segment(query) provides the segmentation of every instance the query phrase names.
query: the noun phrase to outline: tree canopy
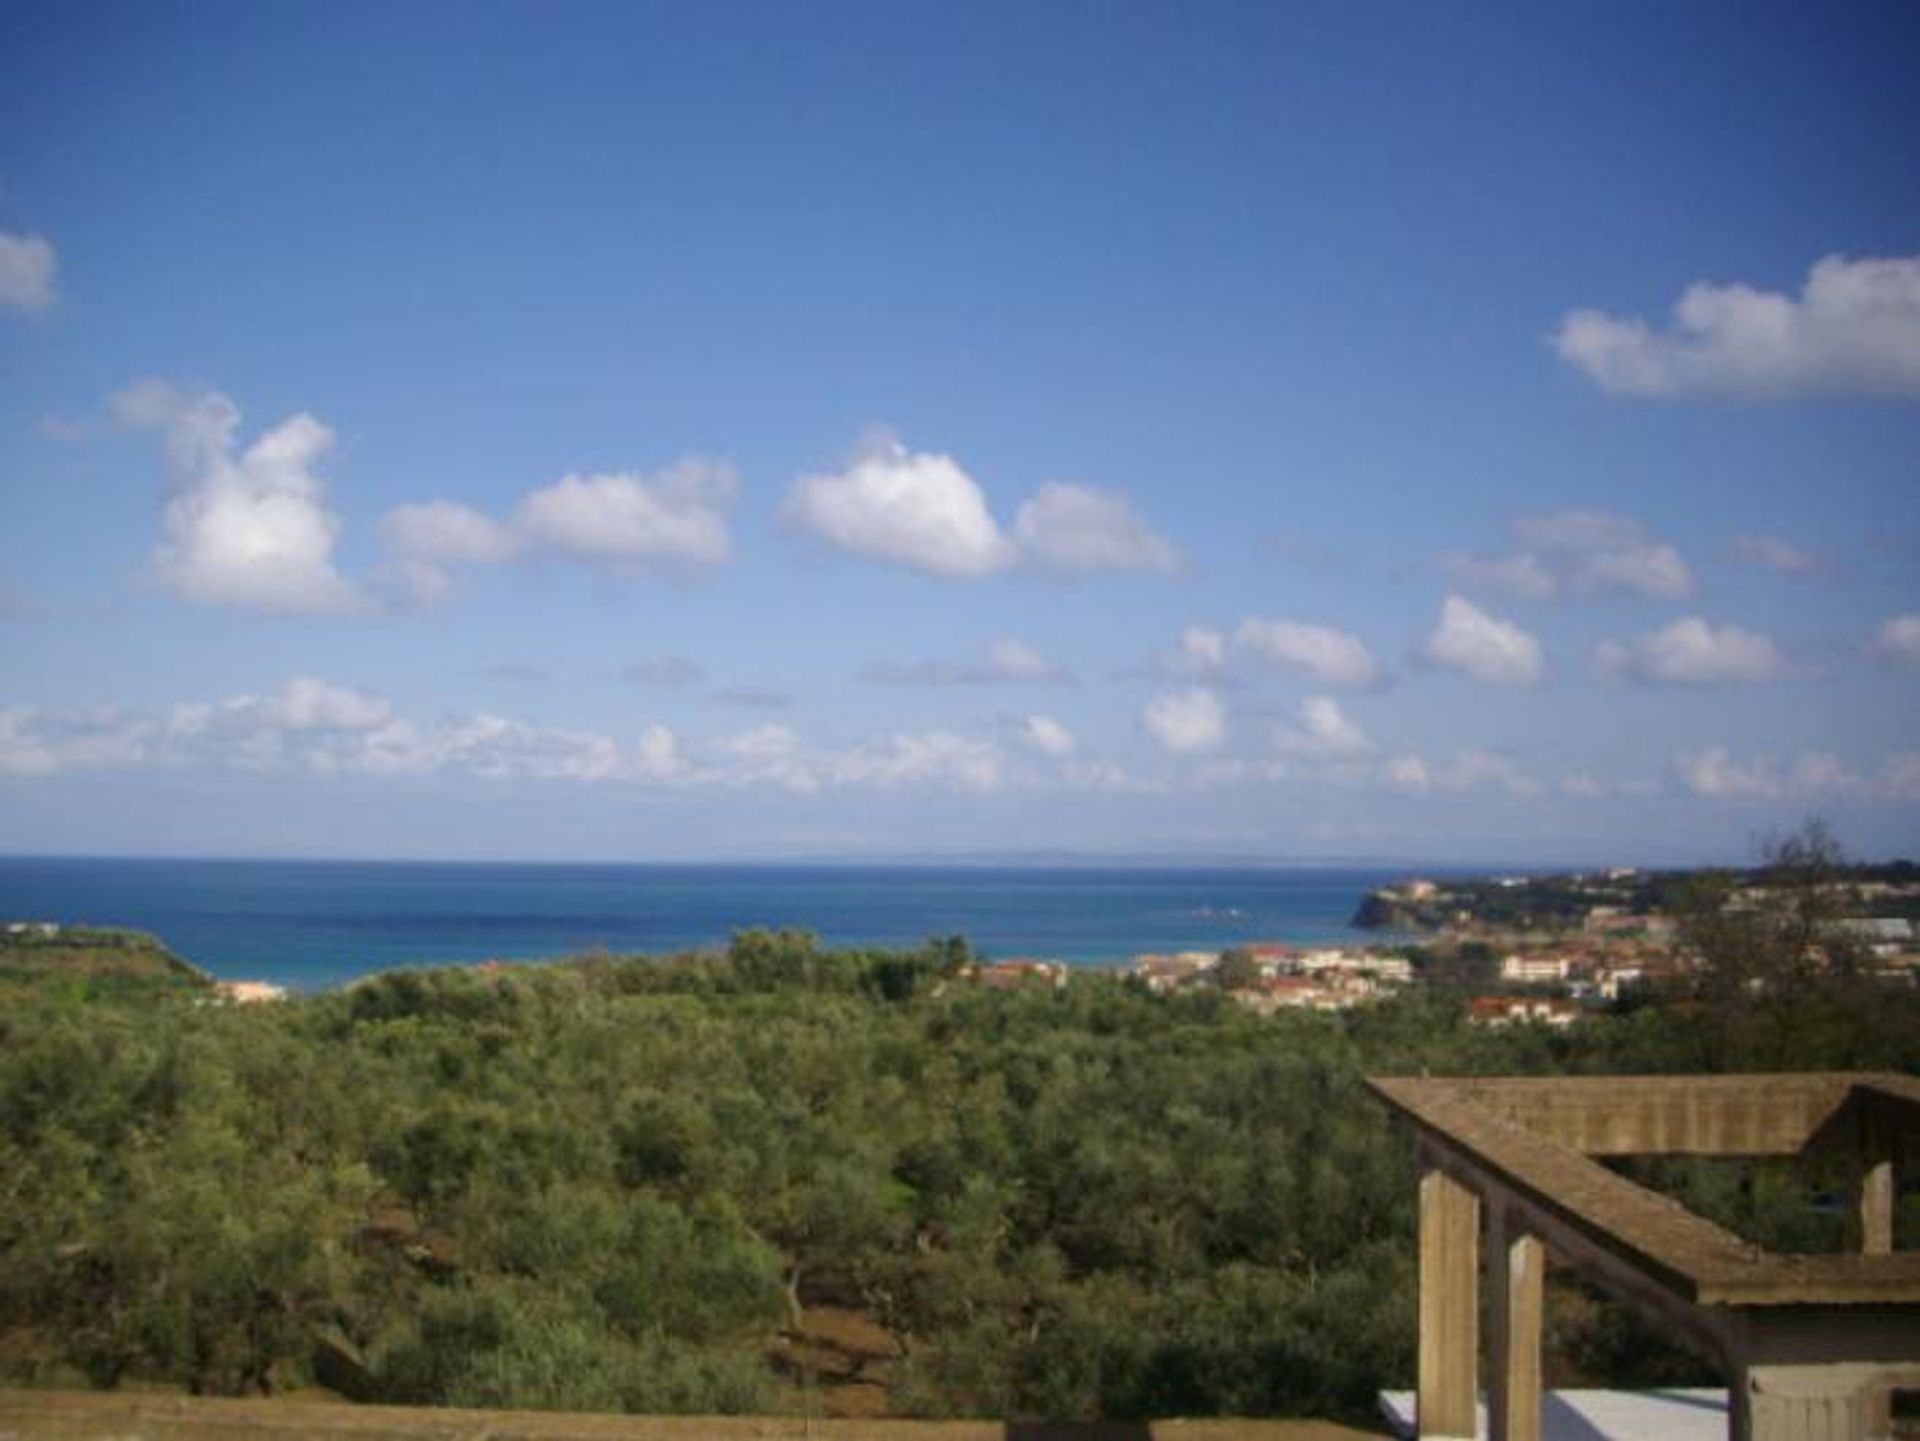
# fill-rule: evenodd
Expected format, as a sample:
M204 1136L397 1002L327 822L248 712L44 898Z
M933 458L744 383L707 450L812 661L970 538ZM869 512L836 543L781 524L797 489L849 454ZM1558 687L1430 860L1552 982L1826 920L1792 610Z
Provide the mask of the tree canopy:
M663 960L599 956L560 966L394 973L336 992L262 1007L211 1005L192 991L133 999L50 987L14 994L0 1011L0 1378L39 1385L170 1383L226 1395L322 1385L370 1401L672 1411L798 1409L821 1369L793 1339L798 1316L825 1307L860 1312L896 1343L862 1372L898 1414L1079 1418L1215 1413L1365 1415L1378 1387L1411 1378L1413 1349L1412 1163L1408 1145L1360 1086L1366 1073L1681 1071L1771 1066L1920 1068L1920 1004L1911 993L1802 992L1803 1026L1706 1028L1688 1007L1648 1006L1557 1032L1472 1028L1449 998L1422 991L1343 1015L1254 1016L1217 988L1159 996L1122 977L1079 975L1068 986L995 991L959 979L968 948L953 938L907 953L826 950L804 933L751 933L724 954ZM1764 1238L1806 1223L1788 1187L1728 1186L1710 1169L1673 1168L1654 1179ZM1561 1356L1605 1379L1661 1354L1605 1308L1574 1307L1555 1335Z

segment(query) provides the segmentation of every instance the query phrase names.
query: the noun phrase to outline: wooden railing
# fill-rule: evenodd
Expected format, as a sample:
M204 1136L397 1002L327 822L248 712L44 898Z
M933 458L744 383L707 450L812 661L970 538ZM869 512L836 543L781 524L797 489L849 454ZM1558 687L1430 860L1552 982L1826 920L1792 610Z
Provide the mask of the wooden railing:
M1685 1344L1724 1365L1729 1377L1729 1434L1737 1441L1866 1441L1890 1432L1888 1396L1894 1388L1920 1386L1920 1254L1893 1252L1895 1170L1920 1160L1920 1080L1896 1074L1846 1074L1696 1077L1374 1079L1370 1087L1414 1126L1420 1158L1420 1328L1417 1421L1421 1438L1475 1436L1482 1249L1487 1285L1487 1411L1492 1441L1539 1441L1543 1274L1548 1253L1582 1271ZM1853 1254L1783 1256L1753 1245L1595 1162L1592 1155L1843 1156L1854 1174Z

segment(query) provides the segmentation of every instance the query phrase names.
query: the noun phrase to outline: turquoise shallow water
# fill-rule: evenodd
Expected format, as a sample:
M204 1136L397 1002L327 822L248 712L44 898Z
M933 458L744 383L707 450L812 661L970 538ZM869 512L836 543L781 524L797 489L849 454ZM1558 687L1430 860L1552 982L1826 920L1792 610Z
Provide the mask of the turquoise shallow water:
M1082 964L1119 963L1142 951L1221 946L1260 938L1304 941L1354 937L1346 923L1366 890L1402 876L1405 871L1312 869L1023 868L978 866L594 865L0 858L0 917L131 926L156 933L181 954L219 976L261 978L304 990L335 986L367 973L403 965L555 957L591 948L662 953L722 943L733 930L757 926L803 926L838 944L915 945L931 936L961 933L988 956L1040 955Z

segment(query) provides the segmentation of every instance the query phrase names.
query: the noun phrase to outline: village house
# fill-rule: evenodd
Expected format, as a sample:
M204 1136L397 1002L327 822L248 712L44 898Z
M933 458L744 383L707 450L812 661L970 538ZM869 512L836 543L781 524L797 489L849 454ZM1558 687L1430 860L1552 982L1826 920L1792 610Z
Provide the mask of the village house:
M1468 1004L1468 1019L1474 1024L1497 1028L1515 1024L1542 1024L1558 1028L1570 1025L1581 1015L1578 1003L1567 999L1512 996L1474 997Z
M1866 945L1873 955L1882 959L1891 958L1910 948L1915 938L1912 923L1904 917L1885 918L1853 918L1837 920L1830 923L1832 930Z
M1042 985L1060 988L1067 984L1067 968L1060 962L1027 958L1011 958L975 965L967 973L970 979L987 989L1010 990L1030 985Z
M1572 957L1565 954L1548 953L1531 955L1511 954L1505 957L1501 963L1500 976L1503 981L1519 984L1563 984L1569 979L1574 962Z
M1365 997L1340 992L1314 978L1296 974L1283 974L1263 979L1254 987L1233 993L1235 1000L1260 1014L1269 1015L1288 1009L1329 1012L1347 1009Z
M1596 993L1608 1001L1618 1000L1623 990L1635 988L1644 984L1647 978L1647 971L1643 965L1634 963L1601 966L1595 978Z
M1163 995L1217 965L1219 953L1190 951L1176 954L1144 954L1136 957L1132 968L1133 974L1143 980L1152 991Z

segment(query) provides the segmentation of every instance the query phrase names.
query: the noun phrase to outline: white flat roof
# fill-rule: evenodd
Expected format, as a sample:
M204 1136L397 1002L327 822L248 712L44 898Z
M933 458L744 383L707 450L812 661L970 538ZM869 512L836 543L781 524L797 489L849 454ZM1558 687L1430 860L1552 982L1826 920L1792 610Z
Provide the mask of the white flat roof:
M1719 1387L1639 1391L1584 1389L1553 1390L1543 1394L1541 1441L1724 1441L1728 1434L1728 1393ZM1402 1437L1415 1437L1414 1393L1410 1391L1381 1392L1381 1406L1391 1428ZM1489 1436L1484 1401L1478 1407L1478 1439Z

